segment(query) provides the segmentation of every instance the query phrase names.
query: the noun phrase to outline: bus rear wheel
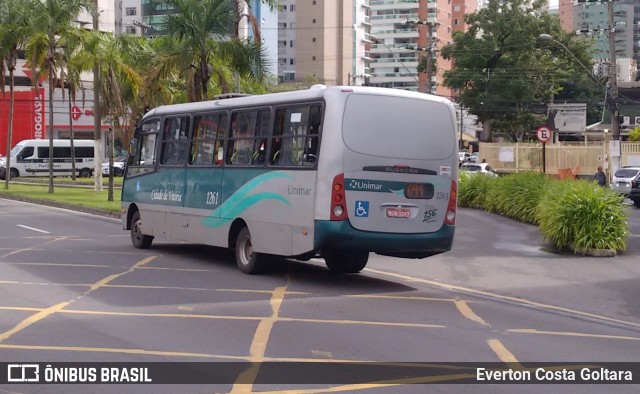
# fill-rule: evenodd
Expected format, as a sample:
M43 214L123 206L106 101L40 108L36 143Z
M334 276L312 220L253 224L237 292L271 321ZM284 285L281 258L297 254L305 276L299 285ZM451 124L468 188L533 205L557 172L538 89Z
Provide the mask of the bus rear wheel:
M142 223L139 211L136 211L133 215L131 221L130 229L131 233L131 240L134 247L140 249L146 249L150 247L154 238L153 236L146 235L142 233Z
M259 273L264 266L267 256L253 251L250 231L247 227L243 227L239 232L236 239L235 250L236 263L241 272L248 274L254 274Z
M92 176L92 172L91 170L87 168L80 169L79 176L83 178L87 178Z
M345 273L358 273L365 267L368 261L369 253L361 251L329 249L322 252L322 256L324 257L326 265L332 273L342 274Z

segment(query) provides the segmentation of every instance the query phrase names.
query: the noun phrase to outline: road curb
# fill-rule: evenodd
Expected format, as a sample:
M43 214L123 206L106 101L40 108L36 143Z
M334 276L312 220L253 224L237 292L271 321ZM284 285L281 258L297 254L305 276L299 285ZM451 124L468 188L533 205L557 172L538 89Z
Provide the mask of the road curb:
M116 212L102 209L86 207L73 204L69 204L51 201L49 200L32 198L5 193L0 192L0 197L7 199L38 204L43 205L67 209L75 211L113 218L120 218L121 216L120 212Z

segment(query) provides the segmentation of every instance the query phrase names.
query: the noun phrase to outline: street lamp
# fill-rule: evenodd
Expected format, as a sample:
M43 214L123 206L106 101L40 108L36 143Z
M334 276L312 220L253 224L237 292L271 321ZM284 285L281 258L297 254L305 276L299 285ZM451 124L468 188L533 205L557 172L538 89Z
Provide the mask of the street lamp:
M602 87L606 89L606 85L605 85L598 79L593 75L593 70L591 70L575 56L571 50L565 45L561 42L557 40L552 36L544 33L539 35L538 39L545 41L551 41L555 43L564 49L568 53L572 56L572 57L581 67L585 69L590 76Z

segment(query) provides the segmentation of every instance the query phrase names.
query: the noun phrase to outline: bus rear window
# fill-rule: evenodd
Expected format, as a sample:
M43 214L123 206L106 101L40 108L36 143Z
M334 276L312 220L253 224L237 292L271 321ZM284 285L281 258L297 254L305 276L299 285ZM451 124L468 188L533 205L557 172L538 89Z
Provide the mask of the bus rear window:
M354 152L375 156L410 159L446 159L454 153L456 142L456 129L448 106L442 103L399 97L359 94L351 94L347 99L343 121L343 138L347 147Z

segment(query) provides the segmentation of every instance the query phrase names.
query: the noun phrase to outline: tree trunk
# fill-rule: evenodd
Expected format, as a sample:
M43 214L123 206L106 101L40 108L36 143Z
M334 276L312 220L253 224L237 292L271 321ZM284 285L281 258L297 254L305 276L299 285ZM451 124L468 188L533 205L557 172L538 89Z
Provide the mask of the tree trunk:
M54 173L53 168L53 145L54 137L53 139L54 119L53 105L54 87L55 89L53 74L54 76L53 63L52 57L48 60L49 84L49 164L49 186L48 193L52 194L54 191L53 177Z
M491 119L484 119L482 122L482 130L481 135L482 133L480 140L484 142L488 142L492 141L492 140Z
M69 102L68 106L69 110L69 114L70 136L71 160L72 174L72 178L75 182L76 176L75 154L74 145L74 136L73 121L72 106L71 99L75 94L72 95L71 89L71 85L69 85Z
M10 172L11 166L10 155L12 140L13 126L14 104L14 68L9 68L10 90L10 107L8 119L7 138L7 152L5 164L5 190L9 189Z

